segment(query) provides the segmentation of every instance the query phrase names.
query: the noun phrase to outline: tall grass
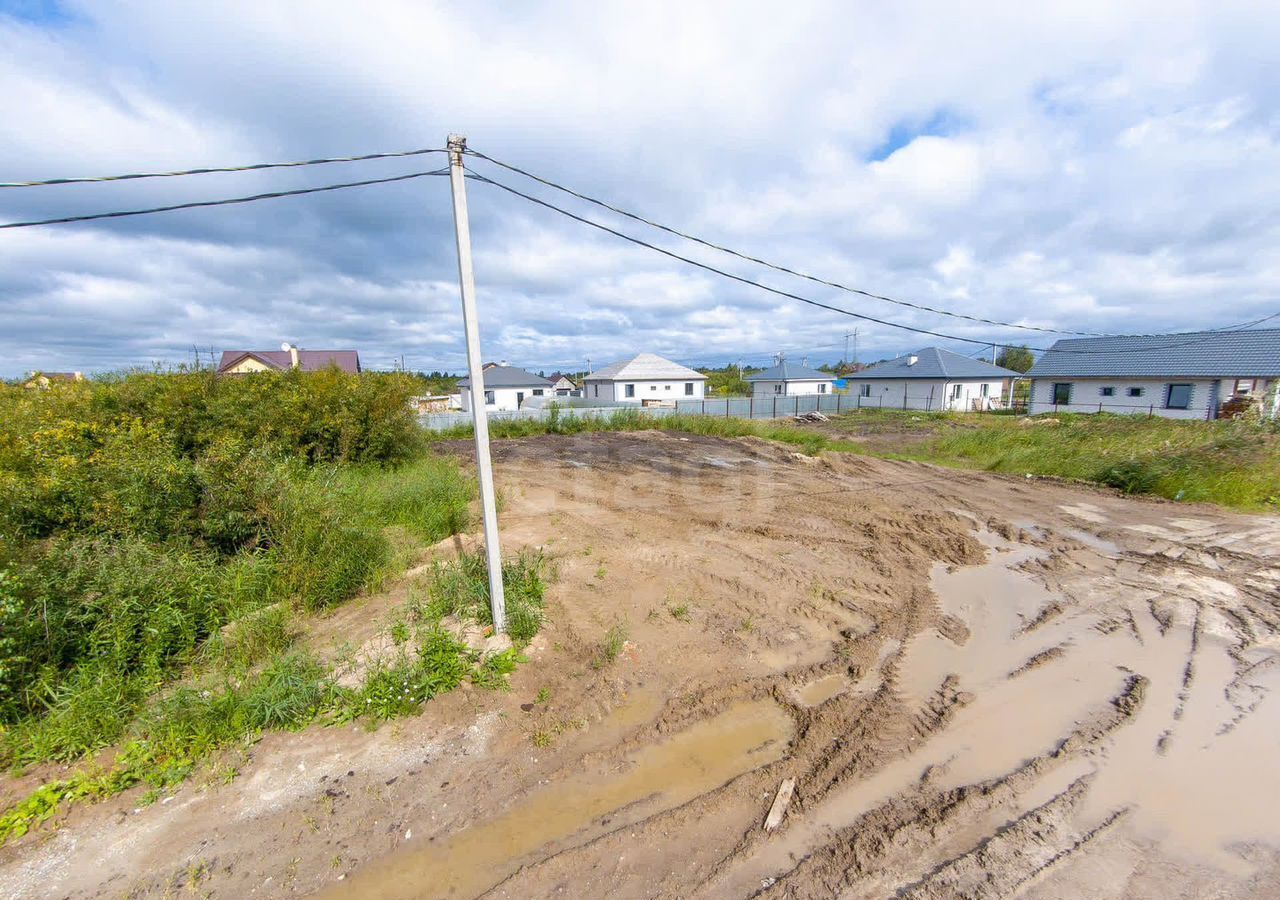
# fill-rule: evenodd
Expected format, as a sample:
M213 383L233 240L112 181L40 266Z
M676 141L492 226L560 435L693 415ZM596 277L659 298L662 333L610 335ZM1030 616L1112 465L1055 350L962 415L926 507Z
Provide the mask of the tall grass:
M197 664L280 652L290 607L315 611L341 602L386 577L407 541L433 543L467 526L472 486L452 461L425 457L402 379L352 376L331 372L216 379L210 373L142 374L38 392L0 386L0 762L14 764L73 759L118 740L150 696ZM228 633L228 624L253 623Z
M898 457L991 471L1061 477L1101 483L1133 494L1147 494L1187 501L1206 501L1243 509L1280 511L1280 432L1273 426L1233 421L1185 421L1106 414L1052 416L1057 424L1039 419L969 417L965 423L974 427L942 429L922 443L898 448Z

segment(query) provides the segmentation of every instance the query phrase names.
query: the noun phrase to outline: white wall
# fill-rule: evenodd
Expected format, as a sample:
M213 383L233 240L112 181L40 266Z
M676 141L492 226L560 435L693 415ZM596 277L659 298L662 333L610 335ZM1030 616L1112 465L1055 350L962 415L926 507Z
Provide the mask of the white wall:
M1003 403L1003 380L883 379L868 379L861 381L855 375L847 377L849 406L882 407L888 409L908 409L938 411L970 411L976 408L986 409ZM870 396L862 396L862 385L870 385ZM958 384L959 397L952 396Z
M1233 377L1218 379L1196 378L1037 378L1032 381L1029 413L1055 412L1094 413L1104 411L1120 414L1153 414L1175 419L1205 419L1233 394L1237 379ZM1169 384L1191 384L1191 394L1188 409L1171 409L1166 407ZM1054 384L1071 383L1070 404L1055 406L1053 400ZM1266 379L1256 379L1254 395L1264 396L1268 386ZM1102 395L1103 388L1113 388L1113 396ZM1141 390L1141 396L1129 396L1130 389Z
M752 397L795 396L799 395L830 394L834 393L833 381L827 380L788 380L786 381L760 381L752 382Z
M586 399L640 404L646 400L670 401L685 400L702 400L705 396L705 379L611 381L586 379L583 395ZM626 385L634 385L634 396L626 396ZM693 393L687 395L685 385L692 383Z
M486 411L513 411L518 409L520 404L520 394L525 399L534 396L550 396L553 392L549 386L531 387L493 388L494 402L486 404ZM460 388L462 409L469 412L471 408L471 397L469 387L464 386Z

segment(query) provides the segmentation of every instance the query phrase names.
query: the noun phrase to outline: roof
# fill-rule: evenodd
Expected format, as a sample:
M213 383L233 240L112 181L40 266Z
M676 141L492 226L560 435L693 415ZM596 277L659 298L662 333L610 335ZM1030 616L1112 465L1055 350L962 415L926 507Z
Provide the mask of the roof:
M783 360L779 364L743 379L748 382L767 381L832 381L835 377L831 374Z
M545 387L553 384L547 379L531 373L517 367L497 365L482 371L483 388L488 389L510 387ZM459 387L469 387L471 383L469 376L461 378L458 383Z
M616 381L633 380L637 381L650 380L706 380L706 376L694 370L651 353L640 353L631 358L616 362L586 376L586 380L599 380Z
M936 347L929 347L895 359L875 364L846 378L851 381L874 379L948 379L952 380L975 379L988 379L1020 377L1020 373ZM909 366L908 361L913 355L917 360Z
M66 372L36 371L31 374L27 380L30 381L43 377L51 381L62 381L71 382L81 380L83 376L80 372Z
M547 380L554 384L559 382L561 380L566 380L573 384L573 379L568 376L560 372L556 372L547 377Z
M1280 328L1239 331L1208 331L1178 334L1115 336L1058 340L1035 364L1027 374L1032 377L1093 376L1143 376L1166 377L1280 376Z
M298 349L299 369L303 371L319 371L334 365L342 371L353 374L359 373L361 369L358 352L354 350L308 350ZM254 358L270 368L283 371L291 368L291 355L289 350L224 350L218 368L218 372L224 372L246 358Z

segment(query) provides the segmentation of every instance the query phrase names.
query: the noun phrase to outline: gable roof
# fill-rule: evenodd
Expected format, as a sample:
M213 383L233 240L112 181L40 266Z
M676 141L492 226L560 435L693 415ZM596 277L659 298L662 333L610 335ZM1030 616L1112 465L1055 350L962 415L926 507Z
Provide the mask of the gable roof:
M568 381L572 384L574 383L573 379L568 376L560 372L556 372L547 377L547 380L554 384L558 384L559 381L563 380Z
M482 371L482 384L485 389L512 387L546 387L552 384L549 380L516 367L510 366L495 365ZM459 387L470 387L470 379L468 375L458 381Z
M835 375L784 360L778 364L755 374L748 376L743 380L748 382L769 381L832 381Z
M342 371L355 374L362 371L357 350L308 350L298 349L299 369L303 371L319 371L334 365ZM269 368L282 371L291 369L291 352L283 350L224 350L217 370L220 374L247 358L254 358Z
M1213 377L1280 376L1280 328L1239 331L1213 331L1176 334L1115 336L1058 340L1035 364L1027 374L1032 377L1093 376Z
M706 380L706 376L694 370L651 353L640 353L632 357L612 364L587 375L585 380L604 380L611 381L634 380Z
M1020 373L936 347L929 347L895 359L875 364L846 378L851 381L872 379L988 379L1020 377ZM908 360L914 356L918 360L910 366Z

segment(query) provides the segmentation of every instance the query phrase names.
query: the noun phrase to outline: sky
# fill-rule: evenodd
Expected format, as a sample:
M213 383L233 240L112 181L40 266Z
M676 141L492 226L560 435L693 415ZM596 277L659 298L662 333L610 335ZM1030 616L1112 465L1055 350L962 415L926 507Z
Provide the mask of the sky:
M1280 313L1280 5L1224 2L752 2L353 3L0 0L0 80L6 101L0 137L0 182L102 175L443 147L447 133L465 134L471 148L673 227L800 271L895 298L1021 326L1100 333L1146 333L1217 328ZM431 177L321 194L88 223L0 230L0 378L38 369L93 372L194 362L226 349L357 348L366 367L461 371L465 358L448 178ZM852 312L972 341L932 337L814 307L723 278L600 232L480 182L467 183L483 356L538 370L595 368L644 350L691 364L767 364L775 351L815 364L842 359L852 329L863 362L933 345L977 355L985 342L1049 346L1056 335L930 314L797 279L668 235L472 159L473 170L684 256ZM438 155L258 172L0 190L0 223L231 197L435 169L446 162Z

